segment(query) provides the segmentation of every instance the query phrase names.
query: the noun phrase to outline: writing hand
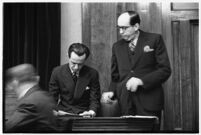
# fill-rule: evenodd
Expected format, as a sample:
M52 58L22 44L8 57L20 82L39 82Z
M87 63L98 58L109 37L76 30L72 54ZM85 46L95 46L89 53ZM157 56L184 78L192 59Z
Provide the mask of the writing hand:
M84 111L84 112L79 114L80 116L87 117L95 117L96 115L96 113L92 110L88 110L90 111Z

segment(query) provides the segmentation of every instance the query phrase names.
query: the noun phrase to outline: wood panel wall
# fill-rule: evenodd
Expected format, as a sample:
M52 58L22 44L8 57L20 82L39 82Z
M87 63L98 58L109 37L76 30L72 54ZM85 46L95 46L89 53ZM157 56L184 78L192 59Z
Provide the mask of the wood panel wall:
M116 4L107 3L94 3L86 4L88 3L83 3L83 31L82 29L83 37L83 43L89 46L91 53L91 54L88 60L88 64L98 70L100 75L101 90L104 91L108 91L109 83L111 78L110 77L111 57L111 51L112 45L117 39L117 34L116 36L117 31L116 26Z
M116 28L116 20L120 13L127 10L134 10L138 11L141 17L141 30L162 34L163 38L165 42L173 71L172 75L164 85L165 101L164 118L163 123L164 127L162 127L164 131L176 131L198 132L198 58L198 23L192 23L192 20L198 20L198 3L189 3L184 6L189 8L184 9L178 4L166 2L167 3L152 3L83 3L83 42L89 46L92 52L92 56L88 64L96 68L99 72L102 91L107 91L109 86L110 76L110 70L111 48L113 43L117 41L120 37Z
M175 102L173 109L175 115L174 116L174 128L178 130L191 131L196 131L198 130L197 126L198 126L198 88L197 84L198 78L198 69L197 71L198 63L197 59L198 55L198 38L196 39L194 38L198 36L198 30L194 30L199 27L198 26L198 22L191 21L187 20L180 20L176 21L173 21L172 27L173 35L173 47L174 53L173 51L174 58L173 63L174 67L173 72L173 78L174 84L173 88L175 88L173 92L174 92L174 104Z

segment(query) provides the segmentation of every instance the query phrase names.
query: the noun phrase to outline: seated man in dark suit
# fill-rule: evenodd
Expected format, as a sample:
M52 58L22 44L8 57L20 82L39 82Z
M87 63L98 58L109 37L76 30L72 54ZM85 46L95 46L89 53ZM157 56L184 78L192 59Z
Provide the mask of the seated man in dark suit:
M85 65L85 61L86 61L90 53L88 47L83 44L78 43L74 43L68 48L69 63L57 67L53 70L49 84L49 89L50 93L54 96L56 102L58 102L56 113L56 115L64 115L68 113L69 113L80 116L88 117L92 117L96 116L98 108L100 107L100 91L99 76L98 72L94 69L90 67Z
M22 64L11 68L7 70L6 74L7 82L6 88L14 90L16 93L19 101L16 109L11 117L6 121L5 130L6 132L19 133L28 133L26 132L33 133L38 133L57 132L56 129L56 118L53 114L53 108L55 108L54 100L48 92L41 90L41 89L38 85L39 80L39 76L37 75L34 67L30 64Z

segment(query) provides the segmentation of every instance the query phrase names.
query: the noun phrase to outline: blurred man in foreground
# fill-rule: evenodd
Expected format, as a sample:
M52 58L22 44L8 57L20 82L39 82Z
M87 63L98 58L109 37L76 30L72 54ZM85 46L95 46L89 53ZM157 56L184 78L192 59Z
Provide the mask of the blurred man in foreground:
M53 114L53 109L55 106L53 99L51 97L48 92L41 90L41 89L38 85L39 81L39 77L36 72L34 67L30 64L22 64L11 68L7 70L6 75L7 82L6 84L6 88L9 89L13 90L16 92L18 99L18 104L16 109L11 117L6 121L5 130L6 132L19 133L41 133L56 132L56 119L54 115Z

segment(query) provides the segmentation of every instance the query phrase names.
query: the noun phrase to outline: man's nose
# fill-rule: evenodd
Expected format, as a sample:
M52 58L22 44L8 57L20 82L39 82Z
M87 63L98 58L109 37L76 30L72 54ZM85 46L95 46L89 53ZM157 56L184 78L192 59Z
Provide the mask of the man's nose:
M75 70L78 70L79 67L78 64L75 64L74 67Z

